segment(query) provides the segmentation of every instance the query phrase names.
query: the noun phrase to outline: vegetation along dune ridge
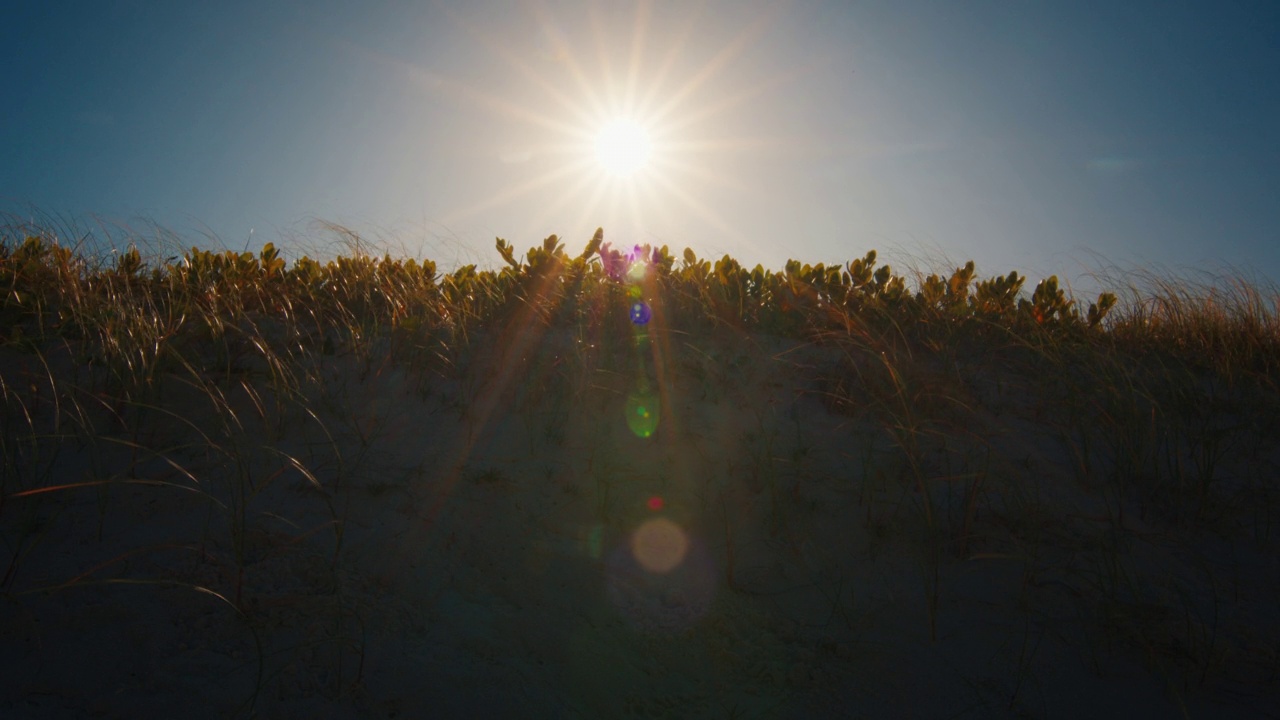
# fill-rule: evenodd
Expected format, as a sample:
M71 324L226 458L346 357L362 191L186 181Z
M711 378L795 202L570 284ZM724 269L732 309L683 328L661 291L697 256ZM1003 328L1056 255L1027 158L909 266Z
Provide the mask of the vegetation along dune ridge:
M368 254L359 244L331 261L285 260L271 243L255 252L156 249L94 254L44 228L9 226L0 241L0 717L545 717L550 718L1273 717L1280 706L1280 499L1277 494L1280 337L1276 289L1232 278L1121 277L1095 299L1077 300L1054 278L980 274L973 265L897 274L872 251L845 263L745 268L735 260L593 238L576 254L554 235L522 254L498 238L499 269L440 270L433 261Z

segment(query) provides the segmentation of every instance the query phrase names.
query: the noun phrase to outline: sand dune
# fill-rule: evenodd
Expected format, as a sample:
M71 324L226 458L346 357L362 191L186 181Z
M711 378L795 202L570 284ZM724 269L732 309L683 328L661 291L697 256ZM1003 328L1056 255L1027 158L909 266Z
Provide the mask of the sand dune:
M1162 381L1160 359L1096 357L1067 366L1025 345L873 346L846 332L791 339L714 324L651 326L619 337L515 314L471 333L467 346L436 362L411 362L392 336L356 348L319 342L283 366L247 339L234 349L191 341L144 386L120 393L107 366L52 343L37 352L14 339L0 349L5 408L0 714L6 718L119 717L528 717L532 718L1265 717L1279 706L1277 589L1275 398L1260 385ZM1156 420L1155 406L1181 408L1178 422Z

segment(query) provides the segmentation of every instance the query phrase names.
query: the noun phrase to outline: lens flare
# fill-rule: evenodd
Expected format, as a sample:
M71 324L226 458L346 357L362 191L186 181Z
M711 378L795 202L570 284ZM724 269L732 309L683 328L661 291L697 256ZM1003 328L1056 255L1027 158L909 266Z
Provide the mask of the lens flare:
M647 261L643 258L635 258L627 272L627 276L630 281L634 283L640 283L644 281L647 273Z
M631 539L631 550L637 562L643 567L651 572L662 574L668 573L682 563L688 550L688 539L682 529L669 519L658 518L646 522L636 530Z
M631 306L630 316L633 324L640 325L645 325L650 321L652 314L650 307L642 301L634 301Z
M657 396L646 390L637 390L628 396L625 406L625 413L628 426L635 435L642 438L647 438L653 435L658 425L659 419L659 401Z
M589 532L585 542L587 554L594 559L600 559L603 547L603 526L595 525Z

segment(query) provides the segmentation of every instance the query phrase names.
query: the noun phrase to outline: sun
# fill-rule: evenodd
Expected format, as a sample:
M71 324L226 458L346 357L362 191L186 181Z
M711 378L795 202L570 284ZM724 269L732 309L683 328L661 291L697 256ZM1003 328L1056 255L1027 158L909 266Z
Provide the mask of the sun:
M751 114L739 112L739 106L792 81L806 70L779 69L767 75L729 71L774 24L775 12L757 15L719 47L704 48L693 17L650 13L663 3L643 2L632 12L589 13L596 52L579 54L581 47L547 9L535 9L530 20L542 33L533 33L531 46L513 45L511 38L491 36L465 18L455 17L462 29L510 68L499 85L490 89L412 66L424 89L454 97L464 107L492 111L494 124L476 124L475 144L488 160L502 163L501 182L469 204L453 209L436 221L447 226L503 206L530 213L520 225L540 229L564 221L563 214L573 211L569 226L590 231L600 227L617 228L619 235L657 237L684 223L687 212L725 237L747 240L741 229L717 208L726 198L750 195L766 205L773 199L760 196L750 180L726 169L758 151L827 153L828 143L764 134L738 137L750 127ZM404 69L399 60L384 58L398 73ZM752 81L740 86L740 76Z
M645 128L635 121L627 118L616 118L605 123L596 134L594 146L596 160L601 169L607 173L619 178L625 178L635 175L646 167L652 153L652 143L649 134Z

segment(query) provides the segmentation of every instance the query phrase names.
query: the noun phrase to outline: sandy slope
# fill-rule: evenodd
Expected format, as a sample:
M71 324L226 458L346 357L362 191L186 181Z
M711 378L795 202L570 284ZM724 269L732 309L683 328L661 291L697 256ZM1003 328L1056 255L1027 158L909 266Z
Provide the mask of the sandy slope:
M68 436L11 469L27 487L105 478L161 480L173 485L116 484L10 499L0 511L5 560L22 558L0 597L0 717L527 717L534 718L1179 717L1274 717L1279 706L1276 540L1269 528L1250 544L1128 512L1118 533L1115 506L1081 484L1043 406L976 355L970 367L921 359L912 376L917 412L940 442L921 449L934 524L883 415L871 403L830 398L861 361L864 382L876 365L828 348L762 337L672 335L659 344L661 367L633 352L598 353L565 329L479 337L478 352L451 378L348 357L323 357L307 399L275 401L267 378L241 374L204 389L171 377L148 408L91 404L93 377L79 370L76 392L100 441ZM647 439L631 432L623 415L643 373L658 396L658 430ZM40 371L29 357L7 353L3 378L15 388ZM967 526L966 499L979 470L984 482ZM71 378L74 363L62 358L54 370ZM285 456L312 472L317 488ZM40 413L54 413L46 390Z

